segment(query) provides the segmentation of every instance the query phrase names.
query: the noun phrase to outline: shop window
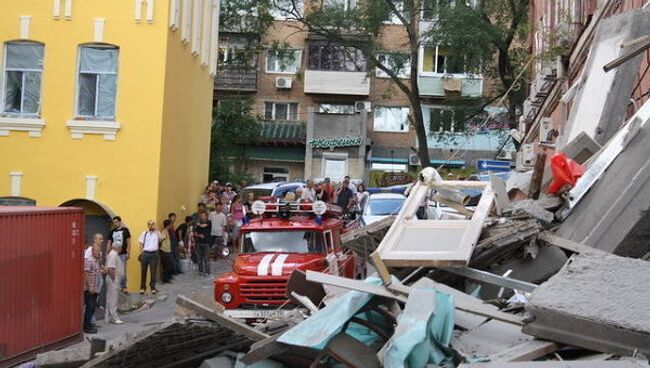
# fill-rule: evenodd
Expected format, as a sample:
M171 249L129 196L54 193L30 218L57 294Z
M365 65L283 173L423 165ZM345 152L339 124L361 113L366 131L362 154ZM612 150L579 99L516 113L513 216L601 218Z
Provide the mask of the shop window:
M264 114L265 120L287 120L294 121L298 120L298 103L292 103L270 102L265 102Z
M284 167L264 167L262 177L262 182L266 183L271 182L284 182L289 181L289 169Z
M374 131L379 132L408 132L409 128L409 123L408 118L409 112L409 108L405 107L385 107L379 106L374 108L374 124L373 122Z
M361 50L349 47L345 47L331 44L327 42L311 42L308 48L308 70L314 70L352 72L356 72L365 71L367 63L365 56Z
M3 112L10 114L21 115L32 115L37 116L40 112L41 100L41 82L43 66L43 61L44 45L37 43L20 41L20 42L5 43L4 87Z
M301 60L301 50L283 50L279 51L269 50L267 52L266 73L288 73L295 74L300 70Z
M324 114L355 114L355 104L343 104L323 103L319 103L319 113Z
M377 60L384 66L396 73L399 78L409 78L411 65L409 59L403 55L397 54L381 53L377 55ZM376 72L376 76L382 78L389 78L389 75L384 71L377 67Z
M86 118L105 119L114 119L115 115L118 63L118 48L110 46L98 45L89 45L79 47L79 57L77 93L77 116Z
M341 181L347 174L347 155L325 154L323 156L322 176L330 178L333 181Z

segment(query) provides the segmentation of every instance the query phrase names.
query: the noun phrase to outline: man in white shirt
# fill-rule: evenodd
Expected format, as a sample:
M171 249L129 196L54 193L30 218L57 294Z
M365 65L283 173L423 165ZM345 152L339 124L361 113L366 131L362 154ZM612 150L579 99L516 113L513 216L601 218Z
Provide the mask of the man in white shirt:
M111 250L108 254L106 260L106 267L107 271L106 282L107 289L106 294L106 301L105 320L107 323L122 324L123 322L119 317L117 312L119 293L121 285L121 279L124 274L124 267L119 255L122 248L122 243L119 241L114 241L111 245Z
M316 198L316 194L313 181L308 179L306 187L302 189L302 192L300 198L301 202L315 202Z
M157 261L159 245L161 240L160 234L156 228L155 222L152 220L148 220L148 230L143 232L139 237L139 241L141 248L140 263L141 261L141 283L140 294L144 294L146 290L147 267L150 271L150 288L152 294L156 294L157 290L155 287L156 283L157 269Z
M84 258L85 259L90 259L93 257L92 252L93 245L99 245L101 249L105 249L103 247L103 235L100 233L96 233L93 237L93 242L90 246L85 249Z
M227 224L227 217L223 210L223 206L221 203L217 203L214 211L210 212L208 218L211 223L211 235L213 238L213 243L221 247L224 243L225 228Z

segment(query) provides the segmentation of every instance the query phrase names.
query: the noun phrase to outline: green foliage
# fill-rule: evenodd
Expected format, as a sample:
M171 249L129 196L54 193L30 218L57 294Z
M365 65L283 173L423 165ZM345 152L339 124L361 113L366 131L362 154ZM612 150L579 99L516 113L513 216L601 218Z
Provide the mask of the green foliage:
M212 127L211 140L210 173L211 179L219 179L227 181L240 180L246 175L246 147L255 143L259 138L261 131L261 124L255 116L251 115L252 100L248 99L223 100L213 113L214 118Z

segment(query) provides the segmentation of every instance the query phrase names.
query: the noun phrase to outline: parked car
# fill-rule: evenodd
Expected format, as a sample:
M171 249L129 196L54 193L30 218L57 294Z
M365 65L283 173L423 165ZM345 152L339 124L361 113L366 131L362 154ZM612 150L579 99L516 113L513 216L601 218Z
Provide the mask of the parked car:
M366 204L362 211L361 221L362 225L367 225L381 220L389 216L398 214L406 198L405 194L393 193L374 193L370 195Z
M266 197L270 197L273 193L274 189L283 184L283 182L273 182L269 183L266 183L250 185L244 188L240 193L242 200L246 201L250 192L254 193L255 200Z
M287 193L291 192L295 193L298 188L302 188L306 187L306 182L289 182L287 183L283 183L279 185L274 188L271 194L274 198L284 198Z

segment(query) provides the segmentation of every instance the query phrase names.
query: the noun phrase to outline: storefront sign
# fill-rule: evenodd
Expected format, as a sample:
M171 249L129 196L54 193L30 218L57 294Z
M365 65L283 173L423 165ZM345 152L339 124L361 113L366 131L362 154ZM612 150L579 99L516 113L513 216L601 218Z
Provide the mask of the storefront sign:
M360 137L340 137L338 138L325 138L313 139L308 142L311 148L326 148L333 149L337 147L344 147L359 146L363 144L363 139Z
M381 172L375 171L370 173L370 185L372 186L383 187L397 185L409 184L415 181L415 173L388 172Z

